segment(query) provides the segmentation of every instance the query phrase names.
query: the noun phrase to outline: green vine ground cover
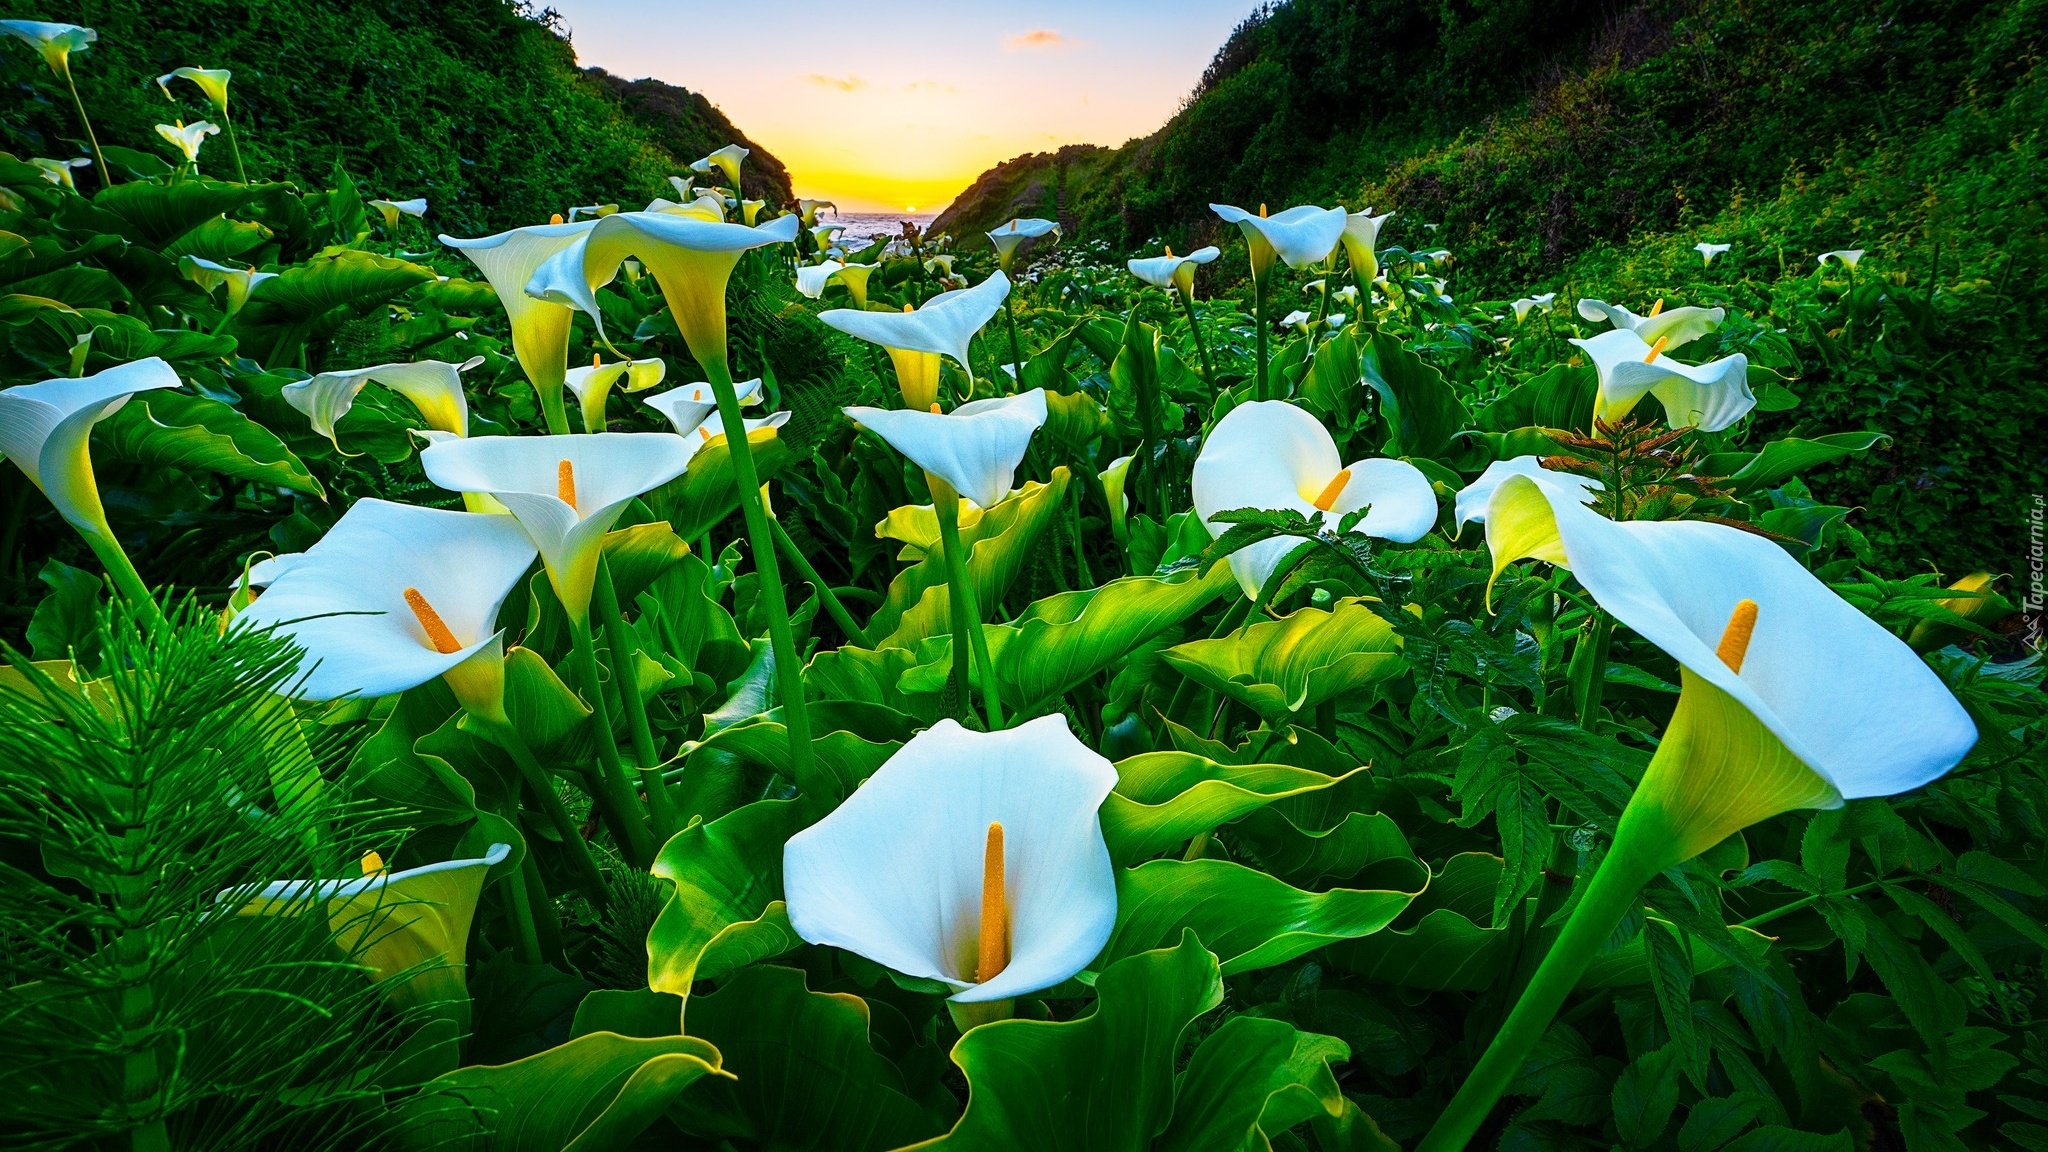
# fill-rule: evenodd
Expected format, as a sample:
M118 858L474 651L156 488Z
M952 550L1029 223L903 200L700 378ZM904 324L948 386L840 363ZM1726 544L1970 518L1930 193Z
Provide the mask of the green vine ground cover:
M631 212L688 170L646 150L490 198L380 208L405 149L298 155L242 120L243 181L218 136L184 164L111 111L177 58L129 68L111 28L71 60L115 180L0 154L0 385L80 387L156 374L68 433L0 391L6 665L0 683L0 1131L9 1147L629 1149L1441 1149L1462 1109L1483 1148L1727 1150L2048 1148L2046 705L1997 551L1908 545L1983 506L1852 498L1883 486L1962 493L2020 444L2033 291L1983 246L1937 261L1876 241L1849 262L1818 251L1942 157L1844 161L1764 202L1582 256L1555 297L1497 291L1529 270L1457 229L1458 205L1400 199L1380 243L1263 269L1257 291L1217 273L1247 266L1242 235L1184 298L1134 278L1123 242L1045 236L1013 260L920 236L836 257L781 216L803 207L703 164L696 186L770 195ZM1459 496L1497 463L1542 457L1541 474L1599 481L1592 509L1544 504L1553 529L1699 533L1765 553L1874 661L1909 670L1975 737L1915 787L1746 819L1625 893L1489 1108L1458 1094L1548 975L1645 798L1695 746L1785 750L1740 704L1700 737L1701 671L1630 622L1566 544L1513 549L1508 496ZM1016 780L1041 801L1088 789L1078 825L1035 834L1033 804L1001 817L1027 853L1074 833L1073 863L1013 874L1015 926L1097 917L1083 956L991 1007L971 999L988 945L967 930L926 966L861 942L889 917L845 912L944 870L885 865L981 798L965 771ZM644 237L615 278L569 265L550 367L525 310L433 234L535 224L590 200L630 202L587 234L750 236L709 312L669 291L696 267ZM1670 427L1663 398L1611 416L1577 287L1596 282L1637 315L1726 314L1638 363L1734 368L1755 412L1714 431ZM432 608L262 628L368 516L428 516L455 544L411 578ZM1359 475L1317 476L1323 515L1234 506L1204 518L1201 458L1259 413L1320 434ZM993 500L969 508L971 475L908 463L891 430L934 403L949 422L1038 403ZM617 385L566 409L648 452L615 501L604 452L548 435L548 372L616 364ZM946 357L888 353L841 328L967 303L989 302ZM583 516L607 499L578 570L516 528L535 491ZM319 693L391 624L412 666L481 649L372 691ZM1922 743L1939 717L1879 698L1841 742ZM546 457L542 481L471 486L440 463L531 447ZM1996 435L1968 433L1916 389L1969 388ZM768 424L731 439L738 381L759 380ZM816 858L879 860L821 905ZM1370 465L1420 486L1333 508ZM365 586L412 562L395 536L352 571ZM1226 551L1306 538L1248 580ZM53 126L70 98L60 77L23 68ZM1764 610L1757 638L1835 635ZM1087 874L1043 915L1032 884ZM1021 930L1000 945L1021 971L1041 943ZM967 844L975 886L987 883L982 819ZM1952 376L2004 356L2005 378ZM1376 527L1405 507L1414 533Z

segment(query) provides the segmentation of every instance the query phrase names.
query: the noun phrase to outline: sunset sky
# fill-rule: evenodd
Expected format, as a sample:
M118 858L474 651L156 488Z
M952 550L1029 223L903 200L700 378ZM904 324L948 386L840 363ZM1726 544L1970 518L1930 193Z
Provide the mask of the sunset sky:
M770 3L637 3L630 0L549 0L567 21L580 61L632 79L650 76L701 92L791 169L798 194L834 200L846 211L936 210L998 160L1077 142L1116 145L1154 130L1170 116L1253 0L1054 0L1010 4L971 0L889 0L858 4L781 0Z

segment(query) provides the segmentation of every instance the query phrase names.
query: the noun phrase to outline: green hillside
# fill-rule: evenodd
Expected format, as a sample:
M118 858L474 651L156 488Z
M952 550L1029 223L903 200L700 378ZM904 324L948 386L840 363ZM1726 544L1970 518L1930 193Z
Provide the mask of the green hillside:
M184 65L231 69L230 107L251 177L322 186L339 162L371 196L429 199L432 228L467 235L535 221L597 196L631 202L667 191L666 177L719 145L747 140L704 97L654 81L625 82L596 70L582 72L548 12L508 0L195 0L169 5L123 0L85 4L57 0L0 0L0 17L87 23L100 39L74 62L74 73L102 142L175 155L152 131L156 123L211 115L195 87L174 81L175 104L167 101L153 77ZM69 97L33 52L12 41L0 58L0 81L11 95L0 103L0 148L25 157L82 154ZM748 191L787 203L790 185L781 164L755 146ZM215 137L201 155L204 170L231 174L228 144Z
M1881 550L1911 565L2013 567L2020 561L2025 500L2045 473L2039 277L2043 267L2041 126L2048 119L2038 55L2048 38L2048 6L2038 0L1742 3L1727 5L1440 4L1294 0L1256 10L1225 44L1179 112L1156 133L1113 150L1068 149L1057 155L1021 157L983 175L938 226L968 237L1016 212L1061 213L1070 235L1107 240L1115 249L1221 242L1227 255L1206 274L1222 287L1244 276L1242 251L1206 206L1337 202L1396 213L1381 243L1454 252L1449 289L1462 305L1549 291L1647 303L1662 295L1770 316L1797 358L1801 408L1763 420L1766 430L1866 427L1894 437L1890 450L1845 468L1836 482ZM1813 326L1817 254L1865 248L1864 280L1904 290L1869 294L1861 333ZM1734 245L1703 277L1696 241Z

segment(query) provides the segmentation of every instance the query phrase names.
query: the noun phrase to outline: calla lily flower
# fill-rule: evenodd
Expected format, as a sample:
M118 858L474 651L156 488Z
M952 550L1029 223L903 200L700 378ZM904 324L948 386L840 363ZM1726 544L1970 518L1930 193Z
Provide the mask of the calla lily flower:
M836 234L844 231L846 226L839 224L820 224L809 227L809 231L817 251L822 252L834 246L836 242Z
M849 264L842 265L833 278L846 287L854 310L865 311L868 303L867 290L869 279L875 270L875 266L871 264Z
M999 267L1006 272L1011 269L1017 249L1026 241L1050 234L1055 236L1055 244L1062 235L1060 227L1055 221L1037 218L1014 218L986 234L997 251Z
M1513 302L1512 307L1517 323L1522 323L1530 312L1536 310L1551 311L1557 294L1552 292L1535 296L1522 298Z
M1254 277L1263 277L1276 257L1297 270L1326 260L1344 234L1347 217L1342 208L1325 209L1308 205L1295 207L1269 217L1262 211L1256 215L1231 205L1211 204L1209 208L1227 223L1235 223L1241 228L1250 246L1251 268Z
M437 361L393 363L358 369L324 373L283 387L282 396L291 406L307 416L314 430L339 446L334 425L351 409L354 399L368 383L379 383L406 397L420 413L430 428L464 438L468 432L468 411L460 374L481 364L485 358L478 355L459 365Z
M1904 643L1842 599L1774 542L1727 525L1697 521L1610 521L1581 505L1570 487L1521 476L1504 479L1491 498L1485 523L1496 566L1529 556L1568 567L1604 610L1679 662L1685 680L1678 711L1630 809L1646 807L1672 826L1658 849L1672 864L1689 858L1750 823L1798 807L1837 807L1846 799L1891 795L1924 785L1954 766L1976 741L1976 725L1939 679Z
M952 254L942 254L927 259L924 263L924 267L927 272L935 272L944 277L953 277L953 267L956 257Z
M1662 342L1664 350L1675 350L1692 341L1717 329L1725 316L1725 309L1688 306L1665 310L1660 299L1648 315L1639 315L1624 307L1589 298L1578 301L1577 311L1583 319L1593 322L1608 320L1616 330L1625 329L1633 332L1648 345Z
M1179 290L1185 298L1192 298L1194 276L1198 265L1210 263L1219 257L1221 251L1213 246L1206 246L1184 256L1176 256L1169 248L1163 256L1129 260L1127 266L1130 272L1141 281L1154 287Z
M743 199L740 204L743 223L748 226L755 226L760 212L766 205L766 200Z
M516 357L548 413L551 431L567 431L566 415L562 412L561 392L567 368L567 348L572 312L561 304L528 296L524 287L546 260L586 237L598 222L589 221L523 227L481 238L461 239L441 234L441 243L462 250L486 277L506 311Z
M835 260L827 260L819 264L799 268L796 273L796 287L801 294L811 299L820 298L834 274L846 266Z
M1323 511L1331 525L1348 513L1371 506L1356 529L1380 538L1408 544L1425 536L1436 523L1439 507L1428 480L1412 463L1377 457L1343 465L1332 435L1309 413L1285 401L1252 401L1237 406L1213 427L1194 465L1191 479L1195 509L1212 534L1220 537L1230 525L1213 519L1218 513L1238 509L1293 510L1307 516ZM1255 599L1281 561L1300 544L1297 539L1273 538L1242 548L1227 558L1246 595Z
M447 441L428 447L419 458L429 480L455 492L486 492L502 502L537 547L551 583L572 624L586 622L603 538L632 499L682 474L692 451L682 438L666 433L606 433L536 437L492 437Z
M168 82L174 78L187 79L197 86L212 105L223 114L227 113L228 101L228 85L231 78L231 71L227 69L207 69L191 67L181 67L157 77L156 81L168 99L171 95Z
M665 214L619 213L598 220L587 233L538 268L524 287L528 295L582 309L602 333L604 321L594 290L612 281L625 257L637 255L656 279L690 351L698 363L726 363L726 283L744 251L771 244L794 242L797 218L788 215L756 228Z
M174 125L159 124L154 127L159 135L178 149L188 163L196 165L197 157L205 137L219 133L220 127L208 121L199 121L189 125L181 123Z
M1281 327L1295 327L1306 335L1314 319L1313 313L1303 310L1293 310L1282 318L1279 323Z
M1356 301L1359 290L1356 284L1347 284L1335 290L1332 294L1333 298L1340 301L1351 302Z
M1348 261L1357 279L1368 284L1374 282L1379 276L1376 251L1378 234L1386 221L1392 217L1393 213L1373 216L1369 207L1361 212L1349 213L1346 217L1341 242L1346 252Z
M986 510L1007 496L1031 438L1047 419L1045 390L1034 389L1017 395L989 398L964 404L947 414L915 409L887 410L856 406L843 409L849 417L872 430L926 472L942 479L960 494Z
M708 175L715 169L726 176L732 189L737 193L741 187L740 165L750 154L750 149L734 144L729 144L690 164L691 170L701 175Z
M408 216L422 219L428 210L428 201L424 198L415 198L403 201L376 199L368 201L368 205L378 210L384 221L387 228L395 228L401 216Z
M1701 242L1694 245L1695 250L1702 256L1704 266L1710 266L1716 257L1729 251L1733 245L1726 243L1719 243Z
M680 176L672 175L667 178L677 194L678 200L686 203L695 198L696 192L694 188L695 180L694 176L686 178Z
M827 200L799 198L797 204L801 225L808 230L817 224L819 209L831 207L836 215L838 211L836 204Z
M1110 510L1110 519L1113 536L1120 544L1126 540L1129 502L1126 490L1129 469L1134 457L1127 455L1113 460L1107 468L1098 474L1106 495Z
M512 517L417 507L371 498L357 501L333 528L304 553L271 559L251 569L251 581L269 583L262 596L237 616L237 624L272 629L304 649L295 695L312 700L386 696L444 676L465 707L486 718L504 719L503 632L495 626L499 609L530 568L537 549Z
M185 255L178 260L181 271L191 280L207 292L223 284L227 287L225 315L233 316L241 310L255 286L277 274L227 266L192 255Z
M1818 264L1824 265L1831 259L1837 260L1844 266L1853 272L1857 267L1866 251L1860 249L1833 250L1822 254L1818 258Z
M830 815L787 841L782 864L790 925L807 942L845 948L907 976L944 982L960 1004L1000 1001L1052 987L1080 972L1108 941L1116 916L1115 879L1097 811L1117 780L1111 764L1075 739L1063 718L1053 714L1005 731L976 734L947 718L912 739Z
M1000 269L976 287L942 292L915 309L899 313L871 312L860 309L833 309L820 313L818 320L844 333L883 346L895 365L906 406L923 413L937 400L940 355L951 356L966 373L971 385L974 378L969 356L970 339L1000 310L1012 284Z
M619 205L615 203L595 204L570 207L565 218L571 223L585 217L595 219L610 215L618 211ZM657 203L666 203L657 199Z
M89 158L80 157L68 160L56 160L38 157L31 160L31 164L42 171L43 176L48 182L76 191L76 186L72 173L74 169L91 166L92 162Z
M610 391L623 379L625 393L636 393L658 386L665 378L666 364L661 358L656 357L603 364L594 361L592 365L570 370L566 375L566 384L578 398L585 432L598 433L605 430L605 405Z
M11 19L0 21L0 31L15 36L37 49L51 69L60 76L68 76L68 58L71 53L84 50L97 40L97 32L92 29L70 24Z
M388 994L400 1005L453 1004L467 1021L466 946L475 909L489 870L507 860L512 846L495 842L482 857L452 860L391 873L374 852L364 858L362 877L345 880L273 881L251 896L236 888L220 893L222 899L245 899L243 914L296 914L324 903L330 927L344 953L359 956L372 970L372 979L381 982L408 971L416 973Z
M709 419L717 415L717 402L711 385L707 381L683 386L643 398L643 402L654 408L671 421L677 434L688 439L700 439L692 435ZM762 379L755 379L734 383L738 403L744 407L763 404Z
M1661 344L1648 344L1634 331L1619 327L1589 339L1574 339L1570 342L1582 348L1598 369L1599 391L1595 404L1595 418L1611 422L1626 416L1645 395L1656 395L1673 427L1695 427L1711 432L1727 428L1754 409L1756 400L1747 380L1747 357L1741 353L1700 365L1686 365L1661 354Z
M706 416L685 439L692 443L693 452L720 440L727 434L721 413L713 411ZM778 430L787 424L792 417L792 413L786 410L778 410L765 417L753 418L743 417L742 421L748 435L765 428Z
M1579 489L1579 503L1590 504L1597 498L1592 494L1605 489L1600 481L1570 473L1546 470L1541 465L1541 458L1534 455L1525 455L1491 463L1479 477L1457 493L1454 512L1457 530L1461 533L1464 526L1471 521L1485 522L1487 508L1500 484L1512 476L1524 476L1537 479L1541 483Z
M0 454L13 461L48 498L67 522L92 539L104 542L113 539L97 489L89 448L91 427L122 407L132 395L146 391L179 387L179 376L164 359L153 357L113 367L87 377L54 379L0 390Z

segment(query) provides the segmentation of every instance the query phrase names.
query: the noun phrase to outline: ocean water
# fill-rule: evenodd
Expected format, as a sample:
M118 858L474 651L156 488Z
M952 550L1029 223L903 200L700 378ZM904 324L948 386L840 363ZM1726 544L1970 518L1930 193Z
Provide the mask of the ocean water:
M819 220L820 224L837 224L845 226L840 238L846 241L863 241L851 248L866 247L866 242L878 236L889 237L900 235L903 222L914 222L920 230L926 230L936 218L937 213L873 213L843 212L835 215L829 208L820 212Z

